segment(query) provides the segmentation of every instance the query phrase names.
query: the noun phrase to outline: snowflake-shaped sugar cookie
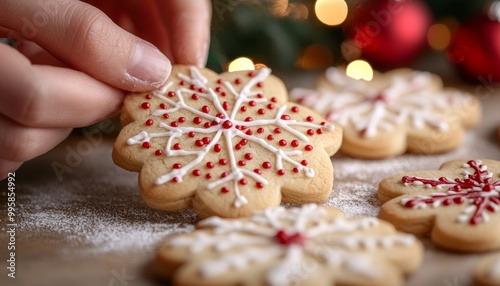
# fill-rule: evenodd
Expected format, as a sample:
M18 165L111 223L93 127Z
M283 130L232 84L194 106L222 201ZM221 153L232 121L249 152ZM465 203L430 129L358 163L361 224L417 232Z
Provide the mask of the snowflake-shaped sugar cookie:
M449 151L460 145L465 127L473 126L478 122L480 114L480 105L477 99L457 90L443 89L441 79L437 76L429 73L404 69L395 70L384 74L375 73L373 81L358 80L348 77L344 69L328 68L324 77L320 79L316 90L297 88L291 91L292 100L313 108L332 121L339 123L344 129L344 141L340 150L349 155L364 158L382 158L401 154L407 151L428 154Z
M380 211L379 217L392 223L400 230L416 234L431 234L433 241L440 246L450 249L462 251L480 251L496 249L500 249L500 212L498 211L500 203L500 162L491 160L457 160L444 163L439 171L423 171L394 176L382 181L379 186L379 198L383 204Z
M421 265L423 248L420 242L412 235L396 232L392 225L372 217L344 218L341 212L334 208L309 204L299 208L286 209L282 207L275 207L256 212L248 218L234 219L209 218L200 222L198 229L191 233L170 237L159 249L155 267L161 273L172 276L174 284L185 285L319 285L402 285L404 275L415 271Z
M219 75L207 69L201 69L191 66L174 66L170 80L161 89L147 93L132 94L126 97L121 118L124 126L115 143L113 157L116 163L127 170L140 171L139 184L142 196L148 205L155 208L170 210L193 208L203 217L218 215L224 217L236 217L249 215L253 210L279 205L281 201L296 203L319 202L328 199L333 183L333 168L329 157L335 153L340 145L342 132L340 127L326 121L321 116L305 107L287 101L287 92L282 82L271 74L270 68L263 68L258 70L227 73Z

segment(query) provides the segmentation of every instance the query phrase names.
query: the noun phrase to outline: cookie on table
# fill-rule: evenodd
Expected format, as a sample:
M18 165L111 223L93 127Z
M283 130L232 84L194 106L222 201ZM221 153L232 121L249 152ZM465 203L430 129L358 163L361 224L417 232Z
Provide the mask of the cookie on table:
M439 170L418 171L390 177L380 182L378 192L379 199L383 204L380 209L379 218L389 221L399 230L419 235L430 234L433 242L441 247L462 252L476 252L500 249L500 211L500 161L475 159L473 160L455 160L444 163Z
M248 218L226 219L211 217L200 222L195 231L170 237L159 248L157 258L154 264L155 272L172 279L174 285L319 285L403 285L404 275L415 272L421 265L423 254L423 245L412 235L397 232L392 225L372 217L345 218L339 210L330 207L309 204L298 208L275 207L255 212Z
M444 88L440 77L431 73L404 69L393 70L384 74L376 71L372 81L357 80L347 76L344 69L331 67L325 73L314 90L299 88L291 90L291 99L316 110L330 120L338 123L345 129L341 152L354 157L370 159L376 159L399 155L408 152L423 154L432 154L446 152L457 148L462 142L465 128L476 126L481 117L481 107L479 101L474 97L462 91Z
M127 96L122 110L121 121L124 126L114 144L113 157L116 164L127 170L139 172L139 186L142 197L150 207L164 210L195 209L201 217L216 215L224 217L237 217L250 215L253 210L279 205L281 202L298 203L322 202L329 197L333 183L333 167L330 158L338 149L341 142L342 128L333 123L326 122L324 118L312 110L288 101L288 94L283 82L273 75L268 68L219 74L204 68L179 65L173 67L172 76L163 88L147 93L135 93Z
M477 286L495 286L500 285L500 254L496 253L498 254L489 255L481 259L475 268L473 273L474 285Z

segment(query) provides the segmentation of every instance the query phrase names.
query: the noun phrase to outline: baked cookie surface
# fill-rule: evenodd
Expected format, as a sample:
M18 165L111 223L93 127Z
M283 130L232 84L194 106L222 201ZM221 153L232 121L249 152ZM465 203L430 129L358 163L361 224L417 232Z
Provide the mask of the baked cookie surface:
M419 171L393 176L380 182L378 192L379 199L383 204L380 210L379 217L392 223L399 230L419 235L430 234L433 242L441 247L457 251L470 252L488 251L500 248L500 214L498 210L500 205L500 162L492 160L456 160L444 163L439 170Z
M423 248L420 242L412 235L397 232L392 225L372 217L345 218L341 212L334 208L311 204L296 208L275 207L255 212L249 218L231 219L222 219L218 217L212 217L199 222L197 231L170 237L159 249L155 265L156 273L172 278L173 285L352 285L403 285L404 275L416 271L421 264Z
M432 154L450 151L459 146L463 140L464 128L474 126L480 121L481 109L479 101L474 97L462 91L444 88L440 77L434 74L406 69L398 69L383 74L376 72L372 81L358 80L348 77L344 69L332 67L321 77L315 90L296 88L291 91L291 99L316 110L329 120L340 124L344 129L344 139L341 149L343 153L354 157L374 159L400 155L406 152L425 154Z
M327 122L315 112L305 107L287 101L287 92L282 81L272 75L269 68L257 70L217 74L207 69L178 65L173 68L171 78L162 89L147 93L135 93L127 96L122 110L121 121L124 126L114 145L113 158L116 164L127 170L139 172L139 187L143 198L148 205L156 209L173 210L192 208L202 217L217 215L224 217L236 217L249 215L253 210L279 205L282 201L292 203L307 203L324 201L329 197L333 183L333 168L330 158L338 149L341 142L342 130L337 124Z

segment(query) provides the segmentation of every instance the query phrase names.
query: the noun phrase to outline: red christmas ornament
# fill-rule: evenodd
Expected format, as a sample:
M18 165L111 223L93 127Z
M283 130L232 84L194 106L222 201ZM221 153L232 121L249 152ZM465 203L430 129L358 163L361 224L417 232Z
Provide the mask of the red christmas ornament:
M427 47L427 33L432 21L431 13L428 7L422 2L418 0L368 0L361 3L353 12L344 25L344 29L348 38L361 50L362 57L368 60L371 64L380 69L388 69L403 66L416 58Z
M500 83L500 22L485 15L482 15L459 27L452 39L447 54L448 59L457 66L458 70L465 76L473 81L480 82L485 84Z

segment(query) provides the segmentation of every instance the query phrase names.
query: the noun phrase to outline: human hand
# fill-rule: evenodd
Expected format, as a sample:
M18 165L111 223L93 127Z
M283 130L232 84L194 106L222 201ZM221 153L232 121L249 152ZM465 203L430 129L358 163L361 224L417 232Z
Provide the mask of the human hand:
M129 1L91 1L110 14L114 20L125 20L127 30L131 31L158 45L162 53L154 46L121 28L96 7L76 0L51 0L41 1L19 0L0 1L0 37L11 37L21 40L17 50L0 43L0 180L6 177L7 173L16 170L22 163L48 151L67 137L73 127L87 126L119 112L125 91L141 91L153 89L162 85L170 75L171 63L163 54L167 54L173 62L200 65L205 64L209 38L210 4L208 0ZM124 5L119 10L117 3Z

